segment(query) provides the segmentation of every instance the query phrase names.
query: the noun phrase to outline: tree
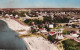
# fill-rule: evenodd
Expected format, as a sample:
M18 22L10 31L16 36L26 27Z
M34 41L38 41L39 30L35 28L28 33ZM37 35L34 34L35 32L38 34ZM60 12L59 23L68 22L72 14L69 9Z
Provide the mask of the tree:
M66 49L64 50L77 50L77 47L78 43L73 40L69 39L67 40L66 40L61 43L65 44L62 46Z
M34 19L35 20L30 19L26 19L24 22L29 25L32 25L32 21L33 22L38 25L41 24L42 26L42 20Z
M50 34L48 37L48 38L49 41L54 42L56 39L55 40L56 36L56 35L51 36Z
M69 22L69 18L65 17L66 18L56 17L53 19L54 24L55 23L68 23Z
M32 20L30 19L26 19L24 22L29 25L32 25Z
M2 14L2 11L0 11L0 14Z
M72 27L75 28L77 26L74 24L72 24Z
M31 28L31 32L34 33L38 31L32 27Z
M27 12L22 11L19 15L19 16L24 17L26 16L24 14Z
M70 31L63 30L63 34L70 34Z
M52 18L50 17L45 16L44 19L43 23L47 22L48 21L50 23L52 23Z
M34 20L35 24L42 24L42 20L34 19L33 22Z

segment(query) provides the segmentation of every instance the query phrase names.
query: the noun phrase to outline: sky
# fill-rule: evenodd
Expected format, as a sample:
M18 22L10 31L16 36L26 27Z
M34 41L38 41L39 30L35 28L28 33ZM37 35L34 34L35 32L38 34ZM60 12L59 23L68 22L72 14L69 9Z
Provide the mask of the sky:
M80 0L0 0L0 8L80 8Z

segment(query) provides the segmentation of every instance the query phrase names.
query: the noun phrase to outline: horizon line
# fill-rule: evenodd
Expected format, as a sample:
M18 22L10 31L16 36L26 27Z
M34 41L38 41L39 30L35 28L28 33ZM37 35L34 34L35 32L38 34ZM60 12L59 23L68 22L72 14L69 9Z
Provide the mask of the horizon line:
M0 9L4 9L5 8L0 8ZM24 7L23 9L25 9ZM31 7L31 9L32 9L32 8ZM51 9L52 9L52 8L51 7ZM76 8L75 7L75 9L76 9Z

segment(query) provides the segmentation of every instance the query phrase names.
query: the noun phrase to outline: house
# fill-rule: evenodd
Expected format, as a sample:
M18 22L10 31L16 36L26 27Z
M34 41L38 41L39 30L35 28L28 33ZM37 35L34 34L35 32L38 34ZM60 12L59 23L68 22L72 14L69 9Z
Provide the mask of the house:
M56 23L57 25L57 27L62 27L66 26L67 23Z
M51 32L50 30L49 35L54 35L56 33L52 31Z
M36 33L42 33L46 35L48 35L48 32L46 28L41 28L43 29L38 29L40 30Z
M19 17L16 13L15 18L19 18Z
M49 35L54 35L55 33L55 31L51 29L49 33Z
M47 29L45 28L43 28L39 31L42 33L47 33Z
M60 40L63 39L64 39L63 34L61 33L57 33L56 35L56 39Z
M10 17L13 17L13 14L11 14Z
M53 24L49 24L49 28L54 28L54 25Z
M79 35L78 36L77 32L74 31L70 33L70 36L77 38Z
M78 34L80 34L80 29L79 29L75 32Z
M63 33L63 30L65 29L61 28L59 29L59 33Z
M9 17L9 14L5 14L5 17Z
M30 19L32 17L30 17L26 14L25 13L26 18L25 16L26 19Z

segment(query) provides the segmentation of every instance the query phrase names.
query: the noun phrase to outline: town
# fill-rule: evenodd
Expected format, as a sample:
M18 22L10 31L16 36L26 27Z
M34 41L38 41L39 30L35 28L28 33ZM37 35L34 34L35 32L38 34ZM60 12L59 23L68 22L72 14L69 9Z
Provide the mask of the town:
M43 40L47 40L48 41L53 45L55 45L58 49L56 50L80 50L80 9L78 8L5 8L3 9L4 8L0 9L0 20L2 20L6 22L9 20L9 23L11 19L16 21L20 23L21 25L25 25L25 27L21 28L21 30L17 30L19 29L20 29L20 28L18 24L15 24L17 22L14 22L14 24L12 22L12 26L16 27L14 28L15 32L21 33L16 37L24 38L24 40L29 37L33 37L33 41L34 41L36 42L34 43L39 43L38 39L37 42L36 41L34 37L43 37ZM31 43L28 44L31 45L32 45L32 41ZM44 48L43 50L48 50ZM34 49L34 50L38 50L38 49ZM28 38L27 42L29 40ZM41 49L39 47L39 49L39 50ZM35 48L37 47L32 47ZM50 50L52 49L47 49ZM33 44L35 45L37 44L35 44Z

